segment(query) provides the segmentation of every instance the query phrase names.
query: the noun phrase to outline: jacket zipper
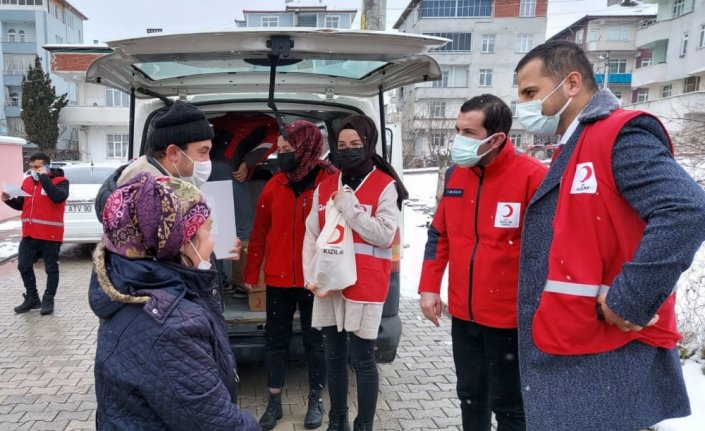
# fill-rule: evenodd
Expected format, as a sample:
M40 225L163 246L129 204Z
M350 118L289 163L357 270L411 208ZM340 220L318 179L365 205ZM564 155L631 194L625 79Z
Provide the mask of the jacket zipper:
M293 208L294 215L293 219L292 230L292 271L293 279L292 277L291 287L295 287L296 281L296 262L295 258L296 252L296 216L297 212L296 209L299 199L294 193L295 197L295 204Z
M475 207L474 228L475 238L475 242L472 253L469 269L469 287L468 306L470 321L474 321L472 307L473 282L474 266L474 262L479 242L478 219L480 199L484 176L484 167L480 167L479 182L476 196Z

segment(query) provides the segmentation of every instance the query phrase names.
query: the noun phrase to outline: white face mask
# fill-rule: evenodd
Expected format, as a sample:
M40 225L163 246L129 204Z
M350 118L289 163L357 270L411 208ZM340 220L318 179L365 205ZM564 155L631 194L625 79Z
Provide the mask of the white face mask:
M471 167L477 165L482 158L490 152L492 148L481 154L478 154L479 147L490 140L495 136L494 134L482 140L472 138L457 134L454 138L451 144L451 159L457 164L462 167Z
M517 115L521 124L528 132L539 135L555 135L560 120L560 116L569 105L572 100L572 96L555 115L547 116L542 113L542 106L543 102L561 87L567 78L566 76L561 83L542 99L517 104L516 109Z
M173 164L179 176L182 180L187 181L193 184L197 187L199 187L206 182L210 176L212 168L211 161L209 160L207 161L197 162L190 158L183 150L179 149L184 155L188 159L192 162L193 166L193 172L192 176L182 176L175 164Z
M203 259L200 254L191 240L189 240L189 243L195 252L199 259L199 264L195 267L200 270L210 270L212 266L212 264L208 261Z

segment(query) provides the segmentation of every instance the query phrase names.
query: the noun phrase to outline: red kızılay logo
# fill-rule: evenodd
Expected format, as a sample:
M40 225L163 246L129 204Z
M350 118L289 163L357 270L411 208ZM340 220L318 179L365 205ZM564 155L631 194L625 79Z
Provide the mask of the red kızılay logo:
M339 224L335 227L335 231L327 243L332 245L339 244L343 241L345 233L345 227Z
M570 194L595 194L597 190L597 180L593 164L591 161L577 164L573 179Z

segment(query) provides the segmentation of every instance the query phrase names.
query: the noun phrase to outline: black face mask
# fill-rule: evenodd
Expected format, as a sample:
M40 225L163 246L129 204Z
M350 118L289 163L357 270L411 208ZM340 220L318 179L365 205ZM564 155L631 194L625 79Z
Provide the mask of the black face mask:
M348 171L362 164L366 161L366 152L364 146L359 148L350 148L338 151L337 156L337 160L343 172Z
M295 171L298 166L298 162L295 156L295 152L279 152L277 156L279 168L283 172L291 172Z

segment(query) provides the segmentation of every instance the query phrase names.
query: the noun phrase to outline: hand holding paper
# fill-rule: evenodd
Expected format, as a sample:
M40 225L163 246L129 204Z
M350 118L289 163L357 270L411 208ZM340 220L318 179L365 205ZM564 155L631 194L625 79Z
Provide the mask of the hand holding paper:
M9 195L11 197L22 197L31 196L23 190L22 190L20 186L10 183L3 183L3 191Z

